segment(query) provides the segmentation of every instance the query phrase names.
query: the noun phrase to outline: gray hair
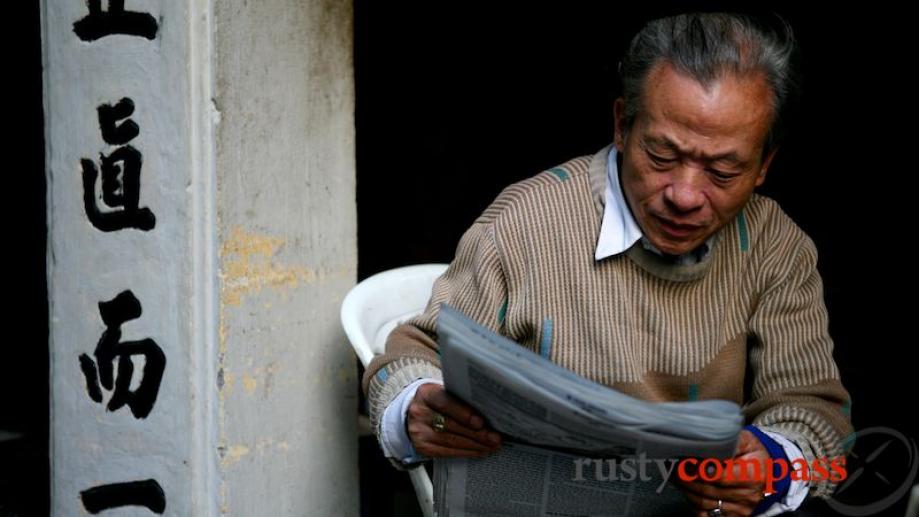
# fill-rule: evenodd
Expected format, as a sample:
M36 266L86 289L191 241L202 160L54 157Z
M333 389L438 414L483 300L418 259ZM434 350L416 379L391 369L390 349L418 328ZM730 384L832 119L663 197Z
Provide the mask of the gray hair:
M772 119L764 147L764 153L776 147L783 137L789 101L798 94L800 78L792 61L798 47L790 24L777 16L778 25L770 28L764 22L747 15L722 13L692 13L654 20L647 24L632 40L620 66L624 102L623 128L627 133L641 108L644 80L654 65L663 61L673 66L677 71L694 79L706 88L729 73L739 76L763 72L772 93Z

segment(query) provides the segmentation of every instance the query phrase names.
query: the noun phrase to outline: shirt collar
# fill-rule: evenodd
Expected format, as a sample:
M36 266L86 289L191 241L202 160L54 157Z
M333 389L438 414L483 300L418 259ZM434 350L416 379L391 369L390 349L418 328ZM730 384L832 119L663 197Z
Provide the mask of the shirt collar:
M623 253L633 246L636 242L641 241L643 247L657 254L662 255L644 236L639 226L632 215L620 185L616 147L611 145L607 160L607 167L604 209L598 241L595 253L595 260L599 261L605 258ZM695 250L674 259L676 263L688 265L700 262L710 250L713 243L714 235Z
M616 147L611 145L607 160L607 167L604 209L602 219L599 237L594 259L599 260L622 253L628 249L643 237L643 233L632 215L624 198L619 179Z

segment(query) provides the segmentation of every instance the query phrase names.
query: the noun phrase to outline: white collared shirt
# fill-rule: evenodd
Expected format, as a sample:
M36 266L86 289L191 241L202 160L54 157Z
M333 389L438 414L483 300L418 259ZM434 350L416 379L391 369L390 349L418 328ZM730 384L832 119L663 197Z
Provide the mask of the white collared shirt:
M604 209L597 246L595 252L595 260L599 261L605 258L623 253L644 237L643 233L632 215L620 185L617 161L616 149L614 145L610 150L607 162L607 180L606 184Z

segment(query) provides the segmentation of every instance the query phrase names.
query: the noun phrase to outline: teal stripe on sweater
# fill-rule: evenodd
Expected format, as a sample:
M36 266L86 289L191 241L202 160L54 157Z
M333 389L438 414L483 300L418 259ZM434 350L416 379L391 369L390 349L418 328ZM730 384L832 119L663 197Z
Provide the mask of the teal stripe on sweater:
M698 400L698 384L693 383L689 385L687 400L690 401L694 401Z
M506 312L508 307L508 301L506 298L499 309L497 316L499 325L503 324L506 316Z
M738 214L737 218L738 222L738 230L740 242L740 248L742 252L747 252L749 248L749 240L747 224L745 217L744 211L742 209Z
M542 327L542 335L540 340L539 351L540 355L545 358L549 359L553 328L553 322L551 318L545 318Z
M568 173L564 169L558 168L554 168L549 170L549 172L553 173L555 175L562 181L566 181L569 177Z

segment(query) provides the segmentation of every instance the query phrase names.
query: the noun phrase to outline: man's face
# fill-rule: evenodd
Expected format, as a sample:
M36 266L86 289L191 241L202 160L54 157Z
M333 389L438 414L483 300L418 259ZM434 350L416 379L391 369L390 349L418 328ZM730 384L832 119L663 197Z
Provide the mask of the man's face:
M654 66L646 79L642 106L624 140L622 122L624 100L616 100L616 148L622 154L621 185L634 217L645 235L656 248L666 254L679 255L692 251L731 220L750 198L755 187L763 182L775 150L763 159L763 146L771 120L770 91L763 77L758 75L739 77L729 74L717 81L707 90L693 79L678 73L668 63Z

